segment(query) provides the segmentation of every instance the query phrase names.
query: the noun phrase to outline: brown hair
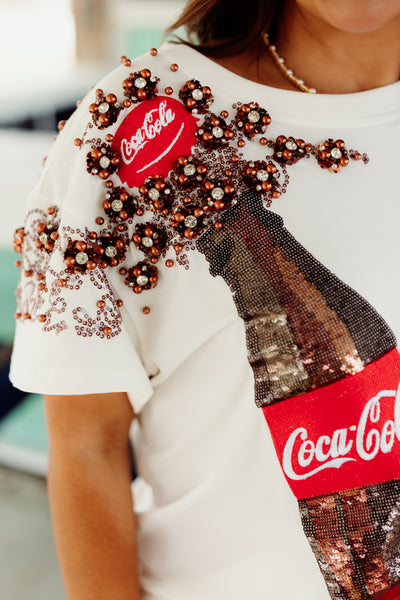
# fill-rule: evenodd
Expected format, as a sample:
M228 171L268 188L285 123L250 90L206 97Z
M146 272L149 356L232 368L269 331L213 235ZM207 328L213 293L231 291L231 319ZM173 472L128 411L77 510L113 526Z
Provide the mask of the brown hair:
M212 56L232 55L240 52L254 43L254 41L260 39L262 32L268 31L273 39L277 22L284 4L283 0L189 0L186 6L178 19L167 31L168 34L181 27L185 27L189 39L188 44L207 55Z

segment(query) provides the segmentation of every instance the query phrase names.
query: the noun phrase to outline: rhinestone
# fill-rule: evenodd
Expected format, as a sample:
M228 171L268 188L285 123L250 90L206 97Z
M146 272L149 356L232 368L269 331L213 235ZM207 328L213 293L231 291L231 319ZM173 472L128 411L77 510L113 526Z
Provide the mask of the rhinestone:
M146 246L144 247L149 248L153 246L153 242L152 238L148 237L143 237L142 242L143 246Z
M212 129L212 133L214 137L218 138L222 138L224 134L223 129L220 127L215 127Z
M115 199L112 203L112 208L115 212L119 212L123 207L123 203L121 200L117 199Z
M217 187L212 190L211 195L214 200L219 200L223 198L224 194L224 192L222 188Z
M87 263L89 259L88 255L84 252L78 252L75 258L76 262L80 265L83 265Z
M135 78L134 84L136 88L141 89L146 87L147 83L146 79L140 77L136 79Z
M105 199L107 200L111 198L111 196L110 192L107 192L105 195Z
M95 175L98 173L98 169L94 168L92 170L91 168L91 172L94 176Z
M193 164L189 164L184 167L184 174L187 176L193 176L196 172L196 168Z
M203 99L203 92L199 89L194 89L192 93L192 97L197 101L199 101Z
M148 281L149 281L147 277L145 275L140 275L136 280L136 282L139 286L143 287L143 286L147 285Z
M258 180L263 181L267 181L269 175L267 171L263 169L259 170L258 169L256 176Z
M110 159L106 156L104 156L100 159L100 163L99 163L102 168L105 169L110 165Z
M98 108L99 113L104 114L109 110L109 104L106 102L104 102L100 104Z
M185 219L184 223L186 227L191 228L193 229L197 224L197 219L196 217L192 215L188 215Z
M325 144L324 146L323 144L319 146L320 150L325 150L326 149Z
M148 193L149 198L153 201L155 201L159 199L160 195L159 191L155 188L151 188Z
M286 325L287 321L286 316L284 315L277 315L271 319L272 323L282 326Z
M244 126L244 125L243 121L239 121L238 123L238 127L240 127L240 128Z
M297 148L297 144L293 141L289 141L291 140L287 141L285 145L287 149L291 151L295 151Z
M342 153L340 149L336 147L332 149L330 154L332 155L330 156L336 160L341 158L342 157Z
M257 111L253 110L248 113L248 119L251 123L255 123L259 121L260 119L260 115Z
M279 350L278 346L274 344L274 345L269 346L264 350L263 355L266 358L271 358L275 356L279 351Z
M46 233L41 233L39 236L39 241L44 245L46 242L47 244L48 237Z
M110 258L114 258L116 256L117 252L116 248L113 246L108 246L105 250L105 252L106 256Z

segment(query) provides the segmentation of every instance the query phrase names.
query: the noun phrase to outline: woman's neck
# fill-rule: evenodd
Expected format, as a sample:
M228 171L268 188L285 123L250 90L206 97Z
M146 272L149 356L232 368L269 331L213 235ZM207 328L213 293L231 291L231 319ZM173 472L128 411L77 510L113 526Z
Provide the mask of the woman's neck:
M400 77L400 17L377 30L365 33L355 33L341 30L299 8L293 0L288 0L287 9L281 20L275 42L279 53L296 76L304 80L307 86L315 88L318 93L336 94L357 92L384 86L398 81ZM280 89L294 90L293 84L282 73L259 39L254 45L239 55L212 59L227 69L245 78Z
M295 2L289 1L276 38L276 45L280 54L297 77L303 78L307 85L315 88L320 93L328 93L333 94L358 92L383 86L398 81L400 76L400 17L373 31L363 32L343 31L299 7Z

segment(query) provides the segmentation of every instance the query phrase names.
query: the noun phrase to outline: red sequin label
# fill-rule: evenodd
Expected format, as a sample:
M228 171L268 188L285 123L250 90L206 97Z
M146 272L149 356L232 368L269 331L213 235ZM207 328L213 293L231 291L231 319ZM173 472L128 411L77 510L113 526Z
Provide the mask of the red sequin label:
M158 175L166 177L171 169L174 162L181 155L189 154L196 141L197 119L184 108L183 104L173 98L165 97L157 97L156 99L143 102L133 109L129 113L122 122L115 135L111 146L120 152L122 160L117 173L122 183L126 183L130 187L139 187L148 176Z
M316 390L263 408L283 471L294 494L299 499L328 494L338 491L392 480L400 476L400 354L394 349L358 373Z

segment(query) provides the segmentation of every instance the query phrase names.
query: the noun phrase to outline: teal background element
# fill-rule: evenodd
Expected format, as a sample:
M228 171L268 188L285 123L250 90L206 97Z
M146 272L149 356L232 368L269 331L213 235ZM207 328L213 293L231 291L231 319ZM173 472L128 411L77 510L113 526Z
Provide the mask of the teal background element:
M17 446L33 451L47 453L48 445L48 440L44 416L44 409L42 396L36 395L29 395L0 422L0 442L13 446ZM12 343L15 327L14 315L16 308L15 290L17 286L20 274L20 269L16 268L14 262L21 257L10 249L0 247L0 265L1 283L0 306L0 342L7 344Z
M28 395L24 401L7 415L0 423L0 441L13 446L17 446L37 452L47 453L48 447L48 441L44 413L43 397L39 395Z
M143 26L139 29L135 29L125 32L124 48L126 48L126 55L130 58L136 58L148 52L150 48L160 46L163 35L159 28L144 28Z
M164 41L175 40L176 42L177 36L183 39L187 38L184 28L177 29L172 35L166 36L163 30L158 27L145 27L141 24L140 28L134 28L125 32L123 43L124 52L128 58L136 58L145 54L153 47L158 48Z
M16 268L14 262L20 257L16 253L8 249L0 248L0 255L1 290L0 299L0 341L4 343L11 343L14 335L15 325L14 315L16 307L15 293L19 278L20 270Z

